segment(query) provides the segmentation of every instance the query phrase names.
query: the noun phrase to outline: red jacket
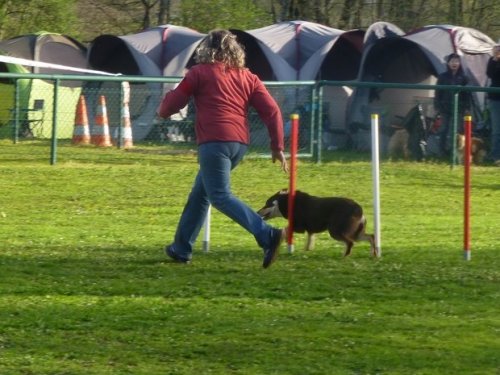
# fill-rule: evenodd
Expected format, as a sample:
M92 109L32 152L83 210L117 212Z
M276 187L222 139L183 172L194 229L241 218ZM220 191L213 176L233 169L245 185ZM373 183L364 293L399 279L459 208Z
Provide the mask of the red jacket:
M258 77L246 69L235 69L227 68L223 63L199 64L191 68L178 86L166 94L157 112L160 117L166 118L177 112L187 104L191 96L193 96L196 110L195 130L197 143L200 144L213 141L231 141L249 144L250 140L247 116L249 106L254 107L267 128L271 139L271 149L277 151L283 151L283 122L280 110L277 104Z

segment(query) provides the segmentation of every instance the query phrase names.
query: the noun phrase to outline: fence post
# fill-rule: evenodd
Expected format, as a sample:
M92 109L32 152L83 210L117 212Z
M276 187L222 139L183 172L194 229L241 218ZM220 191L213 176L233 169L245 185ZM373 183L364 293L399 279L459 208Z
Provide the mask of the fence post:
M293 239L294 217L295 193L296 187L297 153L298 149L299 119L299 114L293 114L290 116L291 122L291 128L290 151L290 174L288 196L288 230L287 234L288 252L293 254L294 248Z
M471 142L472 134L471 136L472 121L472 117L468 115L464 117L464 123L465 145L463 152L464 168L464 256L465 260L471 260L470 243L470 202L471 180L470 170L471 160Z
M320 84L317 89L317 95L314 96L317 102L318 116L317 140L317 150L316 161L318 164L321 163L322 157L322 136L323 130L322 132L323 126L323 85Z
M59 79L55 79L53 87L53 107L52 128L51 151L50 164L55 166L57 155L57 117L58 107L59 87L59 83L60 85Z
M459 92L455 91L453 93L453 110L452 123L451 146L451 168L452 168L456 165L457 161L456 146L456 137L458 125L458 110ZM447 135L444 136L447 137Z
M13 142L15 145L18 141L19 139L19 117L20 89L19 84L20 86L20 79L16 77L15 81L14 104L14 113L13 134Z
M121 110L120 123L118 127L118 134L117 147L120 149L124 147L123 140L124 132L123 109L126 103L128 105L130 101L130 85L128 81L124 81L120 83L120 106Z

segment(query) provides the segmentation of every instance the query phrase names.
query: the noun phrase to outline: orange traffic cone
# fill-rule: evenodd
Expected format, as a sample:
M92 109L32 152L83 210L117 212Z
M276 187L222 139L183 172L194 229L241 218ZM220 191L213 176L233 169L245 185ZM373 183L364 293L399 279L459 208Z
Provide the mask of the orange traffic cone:
M85 97L82 94L79 98L76 109L75 117L74 130L72 140L73 144L90 144L90 135L88 119Z
M107 113L105 97L102 94L99 99L99 103L97 109L95 117L95 123L92 129L91 139L91 143L98 146L103 147L107 147L112 146L109 129Z
M130 114L128 102L124 102L123 104L122 111L122 124L121 122L122 130L122 146L125 148L129 148L133 147L133 137L131 123L130 118Z

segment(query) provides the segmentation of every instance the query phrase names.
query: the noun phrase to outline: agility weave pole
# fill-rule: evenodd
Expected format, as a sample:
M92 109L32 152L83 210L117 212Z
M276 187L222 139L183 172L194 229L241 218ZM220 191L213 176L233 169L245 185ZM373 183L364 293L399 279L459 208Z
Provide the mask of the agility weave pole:
M291 120L290 154L290 168L288 204L288 226L287 235L288 253L293 253L294 251L293 230L294 226L294 210L296 190L297 155L298 149L298 142L299 114L291 114L290 118Z
M380 172L379 163L379 114L371 114L371 140L372 162L373 195L374 214L375 248L377 257L381 257L381 239L380 216L380 181L379 176Z
M203 235L202 248L203 252L208 252L210 247L210 240L211 220L211 205L209 205L208 208L204 224L204 231Z
M472 120L472 116L468 115L464 117L465 146L463 151L464 153L463 161L464 165L464 245L464 259L468 261L471 259L470 234L470 206L471 184L471 162Z

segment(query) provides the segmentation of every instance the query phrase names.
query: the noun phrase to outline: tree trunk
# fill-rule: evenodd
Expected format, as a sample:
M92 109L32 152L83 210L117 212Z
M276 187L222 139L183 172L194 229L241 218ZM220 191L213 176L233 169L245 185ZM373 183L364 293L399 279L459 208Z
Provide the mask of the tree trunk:
M349 27L350 23L353 5L354 1L352 0L344 0L344 3L342 8L341 15L339 21L339 28L341 29L345 29Z
M149 0L141 0L141 2L143 6L144 11L143 20L143 29L148 29L151 25L151 18L150 13L151 15L151 9L160 1L158 0L154 0L150 2Z
M450 0L449 2L449 6L448 17L452 25L460 25L462 22L463 7L462 0Z
M382 0L378 0L376 4L376 20L379 21L383 19L384 17L384 11L383 2Z
M281 0L281 10L279 18L279 22L280 22L287 19L289 9L290 5L290 0Z
M171 0L160 0L159 6L158 19L158 24L161 25L166 24L170 22L171 10Z

